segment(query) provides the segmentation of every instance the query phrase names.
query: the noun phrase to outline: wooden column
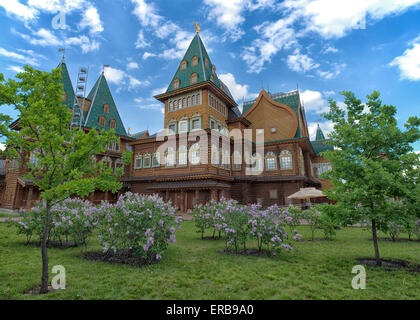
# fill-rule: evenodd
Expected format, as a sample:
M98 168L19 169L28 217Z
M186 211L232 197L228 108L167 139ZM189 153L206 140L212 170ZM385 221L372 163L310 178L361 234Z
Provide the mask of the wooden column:
M166 190L165 199L166 202L170 201L169 200L169 190Z
M310 169L311 164L309 152L306 151L303 153L304 161L305 175L308 177L312 177L311 172L311 167Z
M184 200L185 196L184 191L181 191L181 196L180 207L181 213L184 213L185 212L185 208L184 204L185 206Z
M195 192L195 205L198 205L200 201L198 200L200 199L199 196L199 189L196 189Z
M33 187L30 187L29 190L27 198L26 207L27 210L31 209L32 205L33 191Z

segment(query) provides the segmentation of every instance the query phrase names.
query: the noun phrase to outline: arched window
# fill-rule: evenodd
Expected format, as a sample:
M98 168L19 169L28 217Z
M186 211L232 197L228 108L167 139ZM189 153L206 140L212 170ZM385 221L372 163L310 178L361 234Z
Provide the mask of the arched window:
M237 151L234 151L233 154L232 165L232 169L235 170L241 170L242 166L242 157L241 152Z
M198 79L198 77L197 73L193 73L190 78L190 84L193 84L197 83Z
M115 171L114 171L116 174L116 169L119 168L123 168L124 166L124 161L120 158L118 158L115 162Z
M265 161L266 170L276 170L277 168L277 164L276 155L272 152L267 152L266 156Z
M215 74L216 74L216 68L213 64L212 69L212 73Z
M173 147L169 147L166 152L165 159L165 164L167 167L171 167L175 165L176 159L176 153L174 148Z
M185 60L181 62L180 68L181 70L185 70L187 66L187 64Z
M187 146L183 145L179 147L178 158L178 165L181 166L185 166L188 164L187 160L188 162L187 156L188 158L188 153Z
M260 154L254 153L253 158L254 167L253 167L256 173L264 171L263 170L263 156Z
M111 168L112 166L112 161L110 157L104 157L103 156L102 161L106 166L106 167Z
M229 169L230 165L230 155L229 150L223 150L222 153L223 154L222 159L222 165L225 169Z
M187 107L190 107L191 105L191 98L189 95L187 98Z
M104 104L104 113L109 114L109 104Z
M104 116L100 116L102 117L99 117L99 124L100 126L105 127L106 125L106 118Z
M116 121L117 120L114 119L110 120L110 125L109 125L111 129L116 129Z
M137 154L135 157L134 165L134 169L141 169L142 167L142 156L141 154Z
M198 64L198 58L199 57L195 56L192 58L192 62L191 65L193 66L197 66Z
M160 154L159 152L155 152L153 155L152 160L152 166L155 167L160 167Z
M199 165L201 162L201 156L200 147L200 143L194 143L190 148L190 152L189 156L190 162L192 165Z
M150 168L151 166L151 157L150 153L148 153L144 155L143 160L143 168Z
M209 67L209 61L207 57L205 60L205 65L208 69Z
M173 82L173 88L174 90L179 89L180 83L179 79L175 79Z
M215 166L218 166L220 163L220 154L219 149L216 144L212 144L211 151L211 164Z
M192 105L193 107L196 103L196 99L195 95L192 95Z
M184 109L187 105L186 104L186 99L185 96L182 100L182 106Z
M201 104L200 96L199 92L196 96L196 104L199 105Z
M280 164L280 169L283 170L288 170L293 169L292 153L288 150L282 150L279 156Z

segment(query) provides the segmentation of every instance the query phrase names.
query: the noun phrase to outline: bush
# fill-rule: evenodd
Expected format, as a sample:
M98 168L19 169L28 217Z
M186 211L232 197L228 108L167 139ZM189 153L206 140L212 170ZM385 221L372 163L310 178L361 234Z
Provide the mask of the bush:
M161 198L156 195L140 195L129 192L120 196L117 202L114 204L103 202L99 208L101 218L99 226L99 237L105 252L114 254L118 251L127 251L140 257L145 261L149 263L160 260L169 243L176 243L175 229L180 227L181 217L175 217L176 209L170 204L164 202Z
M318 228L322 230L324 234L324 238L327 240L333 240L333 238L336 234L337 216L342 208L338 206L329 204L322 204L320 205L315 205L316 210L320 212L318 223Z
M48 242L55 241L62 244L63 240L67 241L71 240L77 245L86 245L87 239L93 232L98 222L97 209L89 202L77 198L75 199L67 199L58 204L54 205L51 209L50 230ZM23 234L27 237L27 244L31 239L33 235L38 236L40 240L42 239L45 222L46 209L43 202L39 200L31 211L22 211L21 214L23 219L17 223L18 233Z
M314 240L314 234L316 229L320 228L321 222L321 213L316 207L312 207L308 209L303 211L302 214L303 219L307 222L311 230L312 237L311 237L313 242Z
M293 237L289 236L285 229L288 226L293 227L293 219L288 210L283 210L279 207L275 205L263 210L260 204L242 205L233 200L222 199L220 202L211 201L204 205L198 207L193 211L194 217L198 231L203 234L206 229L213 228L217 231L222 231L225 239L226 251L234 251L237 253L241 250L246 253L247 247L247 243L249 239L255 239L258 247L258 251L262 253L262 248L265 247L268 255L275 255L281 248L288 251L292 250L291 241L301 239L301 237L296 230L292 230Z

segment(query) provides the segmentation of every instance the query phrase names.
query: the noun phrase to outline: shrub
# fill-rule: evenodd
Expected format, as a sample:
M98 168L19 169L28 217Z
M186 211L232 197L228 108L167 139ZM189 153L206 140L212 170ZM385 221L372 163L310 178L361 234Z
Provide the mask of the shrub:
M260 204L241 205L233 200L222 199L220 202L211 201L195 209L194 214L198 231L203 234L204 230L212 227L217 231L222 231L225 239L226 251L234 251L237 253L241 250L246 253L247 247L247 243L249 239L255 239L258 247L258 251L262 253L262 248L265 246L268 255L274 255L281 249L289 251L292 250L291 241L302 239L296 230L291 231L292 237L285 230L287 226L293 227L293 219L288 210L283 210L279 207L275 205L263 210Z
M321 220L321 213L316 207L312 207L308 209L303 211L302 214L303 219L307 222L311 230L312 237L311 237L313 242L314 240L314 234L316 229L320 228Z
M54 205L51 209L50 230L48 242L54 241L62 243L64 239L68 242L69 238L77 245L86 245L87 239L93 232L98 222L97 210L90 202L76 198L74 199L67 199L58 204ZM17 222L18 234L25 234L28 244L33 235L37 236L41 239L43 234L46 209L43 202L39 200L30 211L21 211L22 220Z
M389 222L388 225L388 230L389 234L391 237L392 241L394 241L395 242L398 238L401 232L403 232L404 229L403 226L395 222Z
M120 196L115 204L104 202L100 205L99 211L101 217L99 227L99 237L102 244L104 252L111 253L127 251L140 257L149 263L160 260L169 243L176 243L175 229L180 227L181 217L175 217L176 209L170 204L164 202L158 195L140 195L129 192Z

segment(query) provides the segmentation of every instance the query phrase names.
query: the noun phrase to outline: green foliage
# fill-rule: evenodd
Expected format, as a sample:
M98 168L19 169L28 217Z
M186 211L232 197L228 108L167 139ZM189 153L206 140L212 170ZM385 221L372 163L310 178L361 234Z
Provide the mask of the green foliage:
M176 209L156 195L141 195L128 192L120 197L115 204L103 202L99 208L100 219L99 230L99 238L103 246L105 252L114 253L118 251L129 251L141 257L146 261L150 262L161 259L163 252L167 249L168 243L172 243L176 242L175 233L176 228L180 228L179 224L183 219L175 216Z
M367 102L363 103L351 92L341 92L345 98L346 109L340 108L334 100L330 99L330 111L323 116L334 123L334 129L329 135L330 143L337 150L324 152L323 156L332 164L333 170L323 174L324 178L330 180L333 184L333 188L325 192L331 200L336 200L339 204L347 209L339 217L343 223L355 223L367 221L372 222L372 233L376 235L376 228L385 231L391 218L389 214L390 199L400 199L407 203L420 197L418 185L420 178L419 170L420 166L419 156L412 152L411 143L416 142L420 137L420 119L416 117L410 117L404 126L404 131L397 127L396 110L394 106L382 104L377 91L367 96ZM376 258L379 262L379 250L374 240Z

